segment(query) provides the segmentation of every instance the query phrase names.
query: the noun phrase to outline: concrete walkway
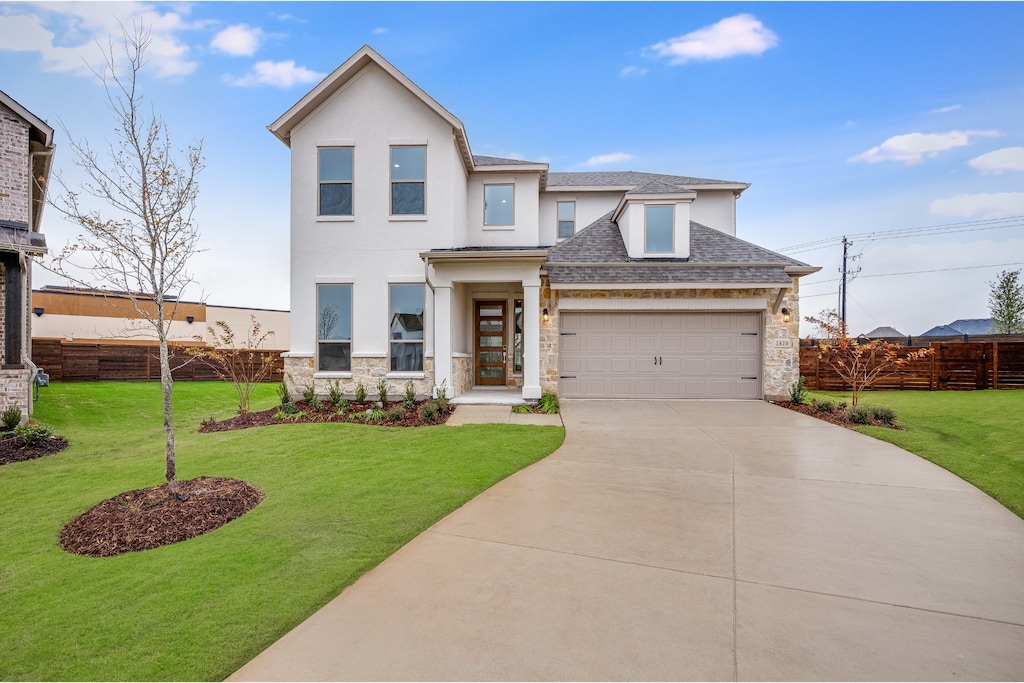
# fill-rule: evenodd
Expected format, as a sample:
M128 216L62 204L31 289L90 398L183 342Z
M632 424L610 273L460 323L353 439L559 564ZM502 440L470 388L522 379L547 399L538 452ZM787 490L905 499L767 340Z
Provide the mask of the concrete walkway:
M566 441L556 453L493 487L419 536L235 674L231 680L687 680L1022 680L1024 669L1024 522L965 482L911 454L865 436L761 402L564 402Z
M514 413L510 405L458 405L453 413L445 423L449 426L459 426L469 424L521 424L547 426L564 426L560 414L520 413Z

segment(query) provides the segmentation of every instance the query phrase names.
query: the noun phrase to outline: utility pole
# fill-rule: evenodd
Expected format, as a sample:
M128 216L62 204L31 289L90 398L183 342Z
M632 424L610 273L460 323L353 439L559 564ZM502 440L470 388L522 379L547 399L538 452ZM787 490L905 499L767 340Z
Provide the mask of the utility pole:
M847 287L848 263L848 248L851 244L844 235L842 242L843 250L840 287L839 290L839 310L840 318L845 325L846 321Z

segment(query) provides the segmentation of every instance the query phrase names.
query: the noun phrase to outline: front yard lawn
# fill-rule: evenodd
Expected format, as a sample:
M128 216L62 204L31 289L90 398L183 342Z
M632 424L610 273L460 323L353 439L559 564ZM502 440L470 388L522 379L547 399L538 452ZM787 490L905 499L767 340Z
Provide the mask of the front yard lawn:
M986 492L1020 517L1024 517L1024 390L986 390L982 391L882 391L861 393L859 405L892 407L904 430L898 431L876 427L856 427L857 431L894 444L939 465ZM849 395L837 392L811 392L812 397L847 400Z
M61 526L99 502L123 491L163 483L164 459L159 383L55 384L45 389L34 415L72 443L64 452L0 468L0 680L220 680L233 672L427 527L498 481L552 452L563 440L562 428L509 425L479 425L458 427L388 428L347 424L294 424L199 435L200 419L229 417L235 409L234 389L228 384L183 382L174 385L179 478L232 477L254 483L267 494L263 504L219 529L180 544L107 558L84 557L63 552L57 539ZM253 398L254 411L274 405L274 385L263 385Z

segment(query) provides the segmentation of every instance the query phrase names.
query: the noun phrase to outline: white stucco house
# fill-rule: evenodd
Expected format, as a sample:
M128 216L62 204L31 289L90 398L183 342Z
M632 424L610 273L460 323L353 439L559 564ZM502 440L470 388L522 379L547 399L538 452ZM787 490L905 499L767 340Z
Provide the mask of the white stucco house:
M473 155L463 123L369 47L363 47L267 128L291 149L291 348L285 355L285 379L294 395L312 382L321 395L334 380L349 394L360 381L371 390L381 376L398 388L411 378L422 396L442 388L455 398L477 387L503 387L516 398L533 399L549 392L564 397L667 398L771 398L785 395L798 376L798 278L819 269L737 239L735 202L748 187L747 183L638 172L551 173L546 163Z

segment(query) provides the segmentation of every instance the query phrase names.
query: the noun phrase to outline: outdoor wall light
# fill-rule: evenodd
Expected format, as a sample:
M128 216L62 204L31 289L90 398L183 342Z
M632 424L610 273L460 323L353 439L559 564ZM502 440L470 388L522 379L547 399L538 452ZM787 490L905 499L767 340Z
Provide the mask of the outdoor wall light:
M791 311L787 308L781 308L782 320L785 324L791 322L792 318Z
M190 315L185 317L188 324L192 324L193 323L195 319L194 316Z
M41 317L44 313L44 308L42 307L34 307L33 309L33 313L39 317Z
M547 308L544 308L542 314L542 319L545 323L549 322L549 312Z

